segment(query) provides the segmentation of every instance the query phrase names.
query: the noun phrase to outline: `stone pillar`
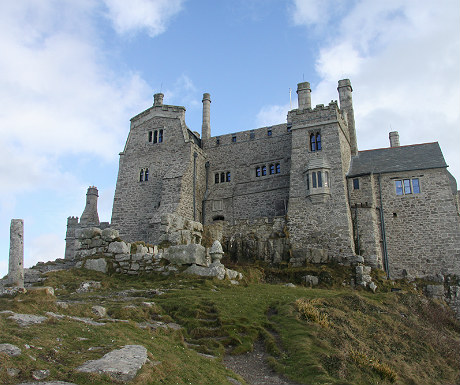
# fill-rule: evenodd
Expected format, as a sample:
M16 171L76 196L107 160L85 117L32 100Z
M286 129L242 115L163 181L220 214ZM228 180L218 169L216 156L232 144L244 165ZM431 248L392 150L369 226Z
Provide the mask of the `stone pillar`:
M154 94L154 106L162 106L163 104L163 102L164 94L160 93L156 93L158 94Z
M205 93L204 92L202 101L203 105L203 109L202 130L202 139L208 139L211 137L210 116L210 108L211 100L210 95L209 93Z
M399 138L399 134L397 131L393 131L389 133L390 147L399 147L400 145Z
M98 193L98 189L94 186L90 186L87 191L86 197L86 205L80 219L80 224L84 226L99 226L100 223L99 220L97 208Z
M349 79L344 79L338 81L338 88L340 105L340 109L344 110L347 114L348 125L350 141L351 153L353 155L357 155L358 151L356 133L354 117L353 103L352 98L352 88L351 83Z
M13 286L23 288L24 286L24 223L23 219L12 219L10 229L10 241L9 264L8 282Z
M298 108L300 109L304 109L311 108L311 94L310 83L308 82L304 82L302 83L298 83L297 87L298 101Z
M74 259L75 251L75 244L77 240L75 236L75 231L78 227L79 226L78 217L68 217L67 220L67 228L65 241L66 241L65 255L65 259L69 259L70 260Z

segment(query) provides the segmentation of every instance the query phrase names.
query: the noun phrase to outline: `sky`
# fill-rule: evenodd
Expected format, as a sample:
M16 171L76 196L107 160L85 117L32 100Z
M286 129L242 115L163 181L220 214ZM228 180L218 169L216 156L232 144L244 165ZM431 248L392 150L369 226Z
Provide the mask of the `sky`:
M451 173L460 181L460 2L456 0L394 0L378 1L356 0L104 0L19 0L0 2L0 209L0 277L8 273L9 229L12 217L25 219L25 267L64 256L67 217L82 215L87 187L94 184L99 190L99 216L101 221L110 221L119 157L129 133L129 119L153 105L153 93L164 92L164 104L186 106L186 123L190 129L201 132L202 96L205 91L211 94L211 128L213 136L285 122L292 89L292 109L297 107L296 89L299 82L309 81L312 89L312 106L338 100L337 81L346 78L351 79L359 150L387 147L389 131L399 131L401 145L439 141Z

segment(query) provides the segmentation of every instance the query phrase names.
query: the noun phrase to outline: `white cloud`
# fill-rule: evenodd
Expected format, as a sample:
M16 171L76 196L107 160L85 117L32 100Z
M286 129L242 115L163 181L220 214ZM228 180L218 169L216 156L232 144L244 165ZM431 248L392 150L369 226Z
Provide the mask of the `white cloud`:
M28 243L29 247L25 248L25 257L24 264L26 268L30 267L34 265L38 262L42 262L52 260L59 258L64 258L65 250L65 242L60 234L47 233L49 234L44 234L33 239Z
M114 25L115 30L120 34L135 32L146 29L151 37L156 36L164 32L169 21L178 13L182 10L183 0L133 0L129 1L123 0L103 0L108 9L108 15Z
M287 114L290 108L289 104L284 105L275 105L265 106L261 108L256 117L256 126L259 127L269 126L286 122ZM297 105L293 105L292 108L297 108Z
M172 87L170 87L164 92L165 96L164 100L165 104L173 104L187 106L188 109L200 107L201 105L201 96L198 92L196 87L193 81L190 77L183 73L174 83Z
M336 91L337 80L348 77L352 81L356 124L360 149L366 149L387 146L389 129L400 131L401 144L439 141L451 172L460 180L460 160L458 154L458 144L460 140L460 92L460 74L458 70L460 63L460 4L455 0L444 1L442 7L430 1L392 0L382 2L356 1L344 1L346 12L339 14L334 10L335 2L321 2L322 12L331 16L327 26L313 7L311 15L306 15L310 1L294 0L293 19L315 32L321 27L321 34L316 35L322 47L316 62L316 70L321 79L312 92L313 105L339 98Z

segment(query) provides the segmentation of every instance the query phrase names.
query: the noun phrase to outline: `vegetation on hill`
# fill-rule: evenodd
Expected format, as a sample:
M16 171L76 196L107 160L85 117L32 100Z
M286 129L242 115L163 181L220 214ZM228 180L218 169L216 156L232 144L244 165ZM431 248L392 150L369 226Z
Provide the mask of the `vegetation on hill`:
M19 357L10 357L0 353L0 384L12 384L31 380L31 372L37 369L50 369L50 379L73 382L77 384L111 384L109 377L79 373L73 370L88 360L101 358L105 353L128 344L141 344L149 350L149 361L140 371L133 384L231 384L229 378L245 381L224 367L221 361L224 354L240 354L251 350L255 341L262 339L270 355L269 362L274 369L300 384L458 384L460 372L460 325L445 304L427 299L416 291L412 284L401 283L397 292L390 291L390 283L374 278L383 292L373 293L342 286L343 281L349 279L349 269L342 267L313 267L294 269L281 269L245 266L245 279L239 286L229 282L179 275L109 276L91 271L75 270L48 273L45 285L54 287L56 298L42 292L21 294L13 298L0 298L0 310L10 310L20 313L44 315L48 312L81 317L90 317L106 325L92 325L68 318L62 319L50 318L44 323L22 328L4 315L0 315L0 343L11 343L23 349ZM285 282L296 282L300 276L313 272L323 277L321 288L294 287L284 286ZM93 305L105 306L109 318L125 321L100 320L90 311ZM101 281L101 288L86 292L77 292L81 282ZM20 368L19 376L9 377L6 368ZM172 323L179 324L183 329L176 329ZM63 308L62 301L69 307Z

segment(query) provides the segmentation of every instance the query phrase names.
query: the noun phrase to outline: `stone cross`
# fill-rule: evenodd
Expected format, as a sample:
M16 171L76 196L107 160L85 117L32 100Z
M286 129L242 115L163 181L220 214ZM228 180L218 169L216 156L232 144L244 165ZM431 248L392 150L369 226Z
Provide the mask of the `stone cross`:
M10 241L9 264L8 282L14 287L18 287L23 288L24 286L24 223L23 219L12 219L10 229Z

